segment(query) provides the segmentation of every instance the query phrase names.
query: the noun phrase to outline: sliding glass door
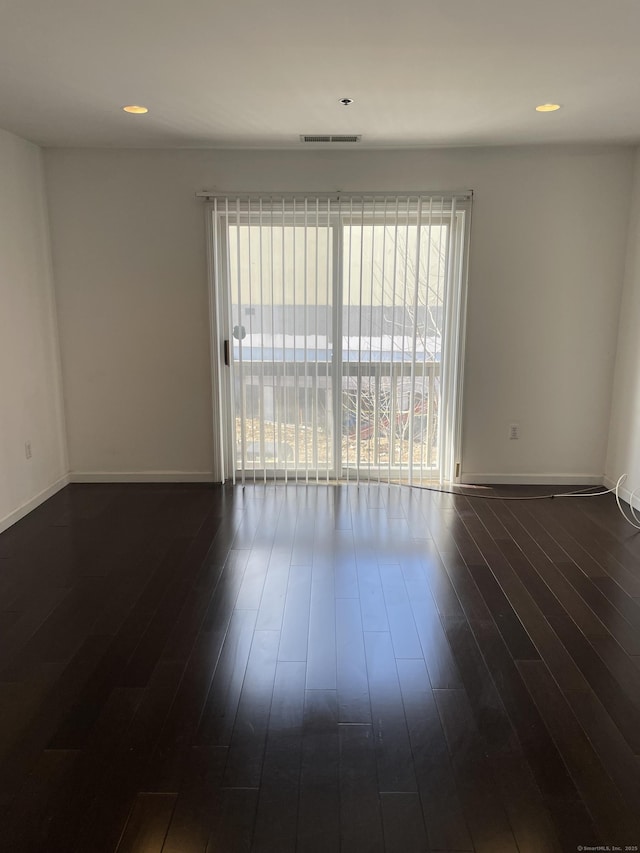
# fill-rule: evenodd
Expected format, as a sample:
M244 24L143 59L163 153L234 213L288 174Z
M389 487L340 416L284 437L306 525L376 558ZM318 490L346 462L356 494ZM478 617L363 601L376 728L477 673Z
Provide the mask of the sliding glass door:
M215 199L212 208L212 337L214 344L215 419L223 439L217 442L221 479L330 481L334 479L423 482L454 478L457 455L465 267L469 206L468 197L380 197L368 198Z

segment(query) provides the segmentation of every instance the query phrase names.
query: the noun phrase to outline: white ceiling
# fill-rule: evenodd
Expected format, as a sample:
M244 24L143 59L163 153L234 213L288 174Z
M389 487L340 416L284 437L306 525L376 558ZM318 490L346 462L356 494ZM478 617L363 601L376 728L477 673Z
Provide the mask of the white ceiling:
M633 0L387 0L171 0L0 0L0 127L47 146L268 147L300 146L299 133L363 134L361 146L384 147L566 142L640 142L640 2ZM122 104L148 105L147 116L130 116L121 111ZM564 105L560 112L536 114L534 105L550 101ZM338 103L343 95L355 99L347 109Z

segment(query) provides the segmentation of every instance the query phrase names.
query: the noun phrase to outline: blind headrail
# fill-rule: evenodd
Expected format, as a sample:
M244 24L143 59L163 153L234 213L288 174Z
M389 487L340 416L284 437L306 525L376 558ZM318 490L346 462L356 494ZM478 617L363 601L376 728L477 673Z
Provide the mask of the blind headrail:
M458 202L471 201L474 194L473 190L444 191L440 190L418 190L414 189L394 192L388 191L370 191L362 192L337 190L333 192L296 192L274 191L243 192L230 191L204 190L195 193L195 197L204 201L213 201L219 199L226 199L241 200L252 199L287 200L311 198L325 200L345 201L351 199L408 199L428 197L450 200L454 199Z

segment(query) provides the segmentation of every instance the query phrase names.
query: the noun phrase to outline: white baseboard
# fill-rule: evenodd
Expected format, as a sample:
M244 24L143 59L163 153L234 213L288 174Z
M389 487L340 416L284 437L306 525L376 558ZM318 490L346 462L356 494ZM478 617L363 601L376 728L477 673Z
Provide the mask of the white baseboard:
M69 484L70 480L69 475L65 475L54 483L43 490L24 504L0 520L0 534L6 530L56 493Z
M619 488L619 495L622 500L631 505L631 498L632 494L630 490L624 487L624 485ZM604 485L611 489L615 489L617 481L606 476L604 478ZM640 510L640 498L637 493L633 499L633 508L636 510Z
M460 480L460 484L497 485L558 485L595 486L603 484L603 476L590 474L542 474L538 475L524 474L470 474L462 473Z
M214 483L214 476L212 472L155 471L133 472L75 471L74 471L70 475L70 483L173 483Z

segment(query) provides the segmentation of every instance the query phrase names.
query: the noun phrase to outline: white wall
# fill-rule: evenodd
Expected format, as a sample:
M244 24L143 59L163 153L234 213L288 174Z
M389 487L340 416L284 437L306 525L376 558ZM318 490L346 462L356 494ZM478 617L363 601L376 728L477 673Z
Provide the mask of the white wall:
M193 196L200 189L344 191L472 188L475 192L471 251L463 459L465 479L569 479L603 476L633 163L632 148L550 147L398 151L49 150L46 161L66 398L70 464L73 472L181 472L195 476L211 470L210 388L204 222L201 204ZM515 420L521 424L521 441L508 441L508 425Z
M636 154L631 215L629 225L626 269L621 307L609 441L606 467L607 483L612 487L623 472L628 474L623 495L628 501L631 492L640 487L640 148Z
M0 132L0 531L6 528L65 482L66 464L59 363L43 171L42 152L38 147L6 132ZM32 459L25 459L25 440L32 443Z

